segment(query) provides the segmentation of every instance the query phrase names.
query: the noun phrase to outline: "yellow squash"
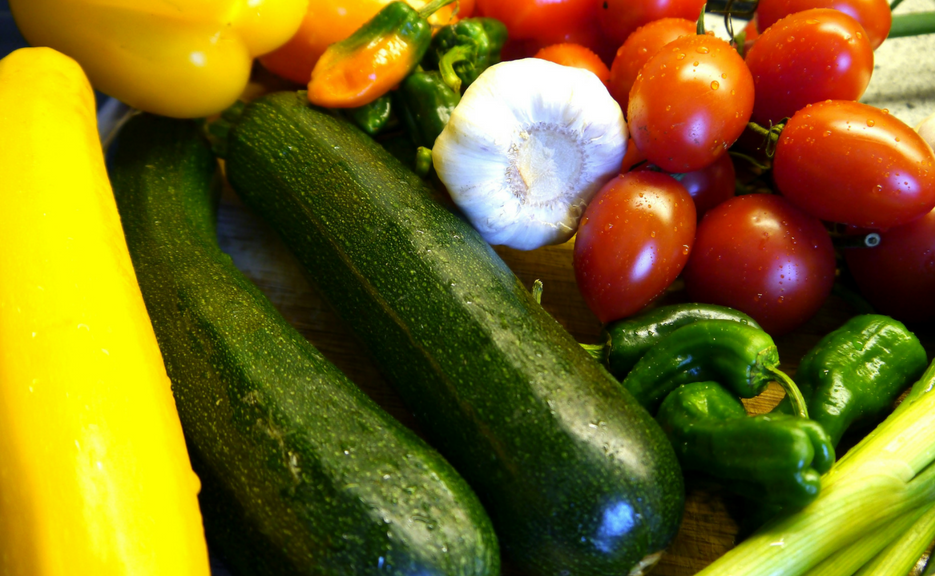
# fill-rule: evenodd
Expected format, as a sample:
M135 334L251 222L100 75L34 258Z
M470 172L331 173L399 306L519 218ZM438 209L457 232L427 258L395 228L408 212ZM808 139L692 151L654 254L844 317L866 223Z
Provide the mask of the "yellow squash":
M80 66L71 59L48 48L26 48L0 59L0 336L0 574L6 576L89 575L185 576L210 574L197 497L200 483L191 469L164 365L129 257L98 140L93 92Z

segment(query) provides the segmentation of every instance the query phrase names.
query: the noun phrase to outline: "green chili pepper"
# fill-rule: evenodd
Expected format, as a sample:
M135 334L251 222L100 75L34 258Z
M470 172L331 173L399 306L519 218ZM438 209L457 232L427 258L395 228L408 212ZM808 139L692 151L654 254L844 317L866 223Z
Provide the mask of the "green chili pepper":
M436 139L447 124L453 110L460 100L460 94L448 86L437 71L416 71L408 76L399 87L394 96L397 111L412 140L417 146L432 147Z
M663 338L641 358L621 383L652 413L669 393L680 385L693 382L712 380L718 381L739 397L752 398L762 393L771 381L778 381L792 401L798 416L807 417L805 403L795 383L779 369L778 351L771 337L761 329L731 320L702 320L680 327Z
M671 441L684 471L699 471L724 481L725 487L731 491L769 506L802 507L815 498L820 490L820 475L830 469L835 460L834 449L829 437L822 427L814 421L787 415L748 416L740 400L716 382L696 382L683 385L672 391L662 403L656 418Z
M810 417L824 427L836 446L850 425L873 422L891 409L898 396L918 379L928 364L924 348L917 337L900 322L886 316L871 314L854 316L841 327L825 336L802 359L796 372L796 381L806 401ZM789 412L790 407L784 400L773 412Z
M443 27L435 34L423 61L424 67L428 69L438 69L447 83L455 90L463 90L468 86L488 67L500 61L500 52L507 39L507 27L497 19L480 17L461 20L454 24Z
M643 355L664 337L680 327L702 320L729 320L742 323L755 328L760 328L758 324L748 315L728 307L709 304L673 304L659 307L635 316L607 324L602 331L599 344L582 346L605 366L611 374L620 379L624 378Z
M417 67L432 42L432 27L426 19L436 11L455 0L432 0L418 12L402 1L391 2L349 37L331 45L319 59L313 70L307 93L310 103L329 108L354 108L362 106L384 95Z
M392 99L389 94L385 94L371 103L355 108L347 109L346 114L351 121L369 135L374 136L390 125L393 117L392 103Z

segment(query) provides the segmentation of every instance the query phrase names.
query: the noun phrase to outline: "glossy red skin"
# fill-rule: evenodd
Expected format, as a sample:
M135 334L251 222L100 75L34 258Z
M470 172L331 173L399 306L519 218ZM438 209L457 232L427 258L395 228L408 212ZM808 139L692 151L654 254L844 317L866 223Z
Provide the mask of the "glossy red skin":
M849 269L862 293L877 311L908 323L922 323L935 319L935 209L924 216L904 225L882 232L880 244L874 248L848 249L843 251Z
M712 164L700 170L681 175L680 183L684 186L691 196L694 202L698 219L702 218L704 214L716 206L734 197L736 188L735 178L736 174L733 162L729 154L725 154Z
M688 172L701 169L717 160L740 135L748 123L753 107L754 85L749 69L734 48L725 41L709 35L693 35L679 38L667 45L643 66L630 92L627 116L630 136L649 161L669 172Z
M756 14L758 30L764 31L782 18L790 14L814 8L826 8L835 9L850 15L862 25L868 36L871 46L875 49L885 40L889 33L892 22L891 11L887 0L760 0Z
M574 245L574 267L578 287L585 301L602 323L633 315L664 292L680 273L688 258L696 228L694 204L686 190L673 177L657 172L634 171L614 178L601 189L588 206L581 220Z
M565 41L580 43L575 39L565 37L570 32L587 27L591 23L596 23L598 7L594 0L476 0L476 11L481 15L498 19L506 25L510 40L542 40L546 45Z
M851 101L828 101L806 107L795 114L785 126L779 139L773 160L773 178L778 189L785 197L805 211L823 220L874 229L883 229L904 224L929 212L935 205L935 155L921 137L902 121L875 107Z
M648 23L634 31L618 49L610 69L610 79L608 83L608 89L624 111L626 111L631 88L642 66L665 45L682 36L696 34L696 23L690 20L678 18L665 18Z
M864 30L857 21L840 11L829 9L812 9L787 16L762 33L746 54L745 61L753 76L755 88L755 97L752 120L762 125L776 124L807 105L827 100L858 100L870 82L874 62L873 49Z
M618 45L613 43L606 38L598 27L596 20L592 18L580 24L576 27L540 34L539 37L522 39L509 37L501 52L501 60L511 60L532 57L541 49L554 44L565 43L579 44L595 52L608 67L612 61Z
M606 84L610 75L609 69L595 52L584 46L572 43L561 43L547 46L539 50L534 57L563 65L587 70L595 74L601 82Z
M636 29L653 21L665 18L677 18L697 21L705 4L706 0L596 0L599 4L598 19L601 28L607 37L616 42L617 46L623 44Z
M834 281L835 267L834 251L829 235L820 221L806 214L779 196L767 194L751 194L733 198L709 211L699 224L692 253L683 273L688 295L693 301L724 305L738 309L750 315L772 336L788 333L814 315L829 295Z

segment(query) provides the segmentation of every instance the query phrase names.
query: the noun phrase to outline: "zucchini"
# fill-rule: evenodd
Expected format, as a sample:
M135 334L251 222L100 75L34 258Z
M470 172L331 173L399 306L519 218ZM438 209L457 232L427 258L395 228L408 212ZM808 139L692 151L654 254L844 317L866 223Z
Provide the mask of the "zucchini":
M486 513L466 483L440 455L374 403L282 318L260 291L238 271L217 244L215 222L217 162L193 123L140 115L123 128L109 169L132 258L173 387L194 466L203 481L202 504L209 541L239 574L382 574L483 575L499 573L499 547Z
M633 567L652 564L676 533L684 506L684 484L674 453L662 431L645 410L544 311L490 246L463 220L432 199L432 190L388 153L348 122L309 106L302 92L268 95L247 105L238 118L231 118L225 151L228 180L245 203L271 223L308 271L315 271L320 291L361 340L412 411L429 438L478 492L511 559L527 573L558 575L626 574Z

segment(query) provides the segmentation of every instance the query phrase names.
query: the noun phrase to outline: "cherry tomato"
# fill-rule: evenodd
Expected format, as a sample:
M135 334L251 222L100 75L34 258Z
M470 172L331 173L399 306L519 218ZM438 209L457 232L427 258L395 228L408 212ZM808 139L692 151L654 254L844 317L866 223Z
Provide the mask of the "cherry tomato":
M664 292L682 270L690 252L696 226L695 208L688 193L673 177L657 172L635 171L614 178L601 189L586 209L578 229L574 249L574 266L577 283L586 303L603 323L634 314Z
M909 323L919 323L935 320L935 209L922 217L901 226L882 232L880 244L873 248L863 248L847 249L843 251L848 266L862 293L879 312Z
M694 201L697 215L699 219L708 211L718 205L734 197L736 188L735 178L736 174L732 158L729 154L725 154L712 164L700 170L681 174L679 180L689 193Z
M873 50L863 29L857 21L840 11L828 9L813 9L789 15L764 31L747 53L745 60L753 76L755 88L755 96L752 121L765 125L777 123L807 105L826 100L858 100L869 84L873 68Z
M781 197L769 194L752 194L733 198L710 210L699 223L694 246L683 275L689 297L695 301L729 306L749 314L769 333L776 336L789 332L815 314L830 293L835 275L834 250L828 233L819 220L806 214Z
M757 7L756 16L759 31L764 31L782 18L790 14L814 8L825 8L836 9L849 15L860 23L867 33L871 46L875 49L885 40L889 33L892 21L891 11L887 0L760 0Z
M548 46L539 50L534 57L571 67L581 68L593 72L605 85L610 77L610 72L607 66L595 52L581 45L570 43L562 43Z
M664 18L676 18L685 19L695 22L700 16L706 0L601 0L598 20L604 33L619 46L638 28L656 20Z
M848 101L827 101L805 107L794 115L782 130L773 159L773 176L776 186L784 196L807 212L823 220L874 229L883 229L904 224L929 212L935 205L935 154L914 130L885 111L865 104Z
M696 33L696 23L690 20L677 18L665 18L648 23L634 31L618 49L610 70L609 91L625 111L627 107L630 90L642 66L664 46L682 36L692 35Z
M688 172L700 169L716 161L740 135L748 123L753 108L754 88L752 76L742 58L726 41L710 35L693 35L679 38L670 43L643 66L630 92L627 117L631 137L650 162L670 172Z
M314 65L329 45L348 37L393 0L311 0L304 18L297 32L287 43L276 50L259 58L264 67L275 74L296 83L305 84L309 82ZM429 20L432 24L442 25L450 22L455 5L451 4L439 10ZM458 17L463 18L469 16L474 6L474 0L459 0ZM426 0L406 0L410 5L418 9L426 4Z
M565 41L563 37L570 32L583 28L596 20L597 6L594 0L477 0L476 4L478 12L485 16L496 18L506 25L510 38L514 40L542 40L550 44Z

